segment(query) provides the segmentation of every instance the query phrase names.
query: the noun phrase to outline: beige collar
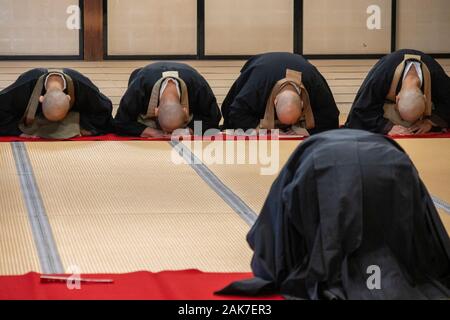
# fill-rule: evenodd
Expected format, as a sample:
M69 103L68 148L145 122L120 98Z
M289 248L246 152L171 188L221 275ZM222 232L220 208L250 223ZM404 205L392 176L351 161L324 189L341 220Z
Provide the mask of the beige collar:
M432 107L431 76L430 72L426 64L421 61L421 56L417 55L412 55L406 54L403 61L396 69L394 75L389 92L386 98L389 101L395 104L396 100L398 86L406 67L407 61L412 60L417 61L421 63L423 78L424 94L426 98L426 108L424 116L431 116L432 112Z
M261 120L259 128L271 130L276 128L275 121L275 99L276 97L286 85L292 85L298 92L303 103L303 107L301 111L302 116L299 123L306 122L306 129L313 129L315 126L315 122L312 110L310 103L309 95L307 91L302 82L302 73L294 70L286 69L286 77L276 83L267 102L266 107L264 119Z

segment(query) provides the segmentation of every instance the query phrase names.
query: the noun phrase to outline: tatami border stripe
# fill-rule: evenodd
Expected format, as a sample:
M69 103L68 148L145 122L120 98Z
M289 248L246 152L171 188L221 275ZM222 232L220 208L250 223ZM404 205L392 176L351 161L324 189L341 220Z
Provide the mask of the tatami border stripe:
M22 142L16 142L11 144L16 166L18 176L19 176L22 194L26 205L29 218L43 274L62 274L64 271L62 264L44 206L35 178L32 167L25 144Z
M248 225L252 226L255 222L257 218L257 214L239 197L230 189L199 159L182 143L178 141L171 141L170 144L179 154L179 155L185 159L199 176L243 219Z
M437 207L443 210L448 214L450 214L450 204L447 203L439 198L435 196L431 196L434 203L436 207Z

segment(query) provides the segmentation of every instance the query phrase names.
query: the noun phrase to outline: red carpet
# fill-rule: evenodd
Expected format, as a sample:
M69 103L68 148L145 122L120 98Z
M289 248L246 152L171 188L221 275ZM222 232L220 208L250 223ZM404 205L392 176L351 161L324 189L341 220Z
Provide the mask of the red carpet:
M171 138L152 138L130 137L119 136L114 134L109 134L107 135L91 137L79 137L70 139L62 140L65 141L171 141ZM213 141L236 140L269 140L273 139L270 135L268 136L231 136L222 134L219 135L208 137L188 136L182 137L178 140L188 140L186 141L195 140ZM0 142L41 142L62 141L60 140L53 140L37 138L28 138L14 137L0 137ZM274 139L281 140L303 140L305 137L293 136L278 136Z
M123 137L112 134L107 135L90 137L80 137L64 140L62 141L166 141L170 141L170 139L143 138L135 137ZM11 136L9 137L0 137L0 142L42 142L57 141L61 140L53 140L37 138L33 139L29 138L23 138L15 136Z
M0 276L0 300L246 300L241 297L232 297L214 296L214 292L223 288L233 281L251 278L253 274L239 273L230 274L222 273L204 273L193 270L166 272L157 273L141 272L126 274L102 275L82 275L82 279L111 279L115 282L111 284L81 284L81 290L68 290L66 283L41 283L40 274L32 273L22 276ZM280 296L264 297L260 300L283 300Z
M396 139L420 139L427 138L431 139L446 138L450 138L450 132L446 132L448 133L432 133L420 135L396 135L390 136L391 138Z
M81 137L65 140L63 141L171 141L171 138L151 138L129 137L125 137L112 134L108 134L108 135L92 137ZM235 140L270 140L274 138L270 136L228 136L224 134L211 137L183 137L179 140L197 140L212 141ZM446 133L434 133L422 135L403 135L390 136L394 139L406 139L429 138L437 139L438 138L450 138L450 132ZM56 141L54 140L21 138L19 137L0 137L0 142L41 142ZM275 139L282 141L293 141L306 139L305 137L291 136L277 136Z

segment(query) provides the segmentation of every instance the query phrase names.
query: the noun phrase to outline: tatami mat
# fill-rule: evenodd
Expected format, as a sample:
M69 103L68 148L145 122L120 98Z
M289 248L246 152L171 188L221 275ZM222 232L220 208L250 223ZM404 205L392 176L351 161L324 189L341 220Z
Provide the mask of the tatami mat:
M18 178L16 170L15 162L12 150L11 145L7 143L0 143L0 217L10 216L14 217L21 216L27 216L27 213L20 189L20 181Z
M14 216L2 215L0 218L0 275L19 275L33 271L40 272L41 270L38 257L33 238L28 218L24 216Z
M407 151L420 173L421 177L431 194L445 201L445 202L450 203L450 139L409 139L405 140L401 139L396 141Z
M438 209L441 219L446 229L450 236L450 214L441 209Z
M216 195L188 165L174 165L171 157L179 158L178 154L172 152L171 146L166 142L76 142L64 143L56 142L54 143L26 143L36 178L49 216L82 215L109 215L165 213L197 213L208 214L214 212L234 214L231 208Z
M204 162L213 173L238 196L258 215L269 192L271 186L282 168L292 153L299 145L302 141L276 141L274 145L272 141L252 141L230 142L214 141L197 144L193 142L183 142L197 157L202 158ZM222 162L212 164L214 159L220 160L221 156L217 157L220 152L224 154L232 154L234 151L234 157L230 157L231 164L225 164ZM248 156L251 150L255 150L258 155L258 164L239 164L238 159L242 163L248 163ZM262 175L262 167L268 170L273 167L275 169L272 174L266 175ZM218 150L215 155L211 150ZM209 153L214 155L208 158Z
M139 270L149 270L153 271L196 268L205 271L248 271L251 253L244 240L249 228L218 195L186 164L175 165L171 159L180 159L167 142L105 142L57 143L28 143L27 147L50 223L65 268L72 265L80 267L83 272L127 272Z
M244 240L249 228L238 216L221 213L197 214L175 213L171 214L151 213L147 215L135 215L124 213L119 215L105 215L79 216L75 218L70 216L61 216L51 217L50 221L55 234L61 257L65 267L72 266L78 266L83 273L120 273L144 270L155 272L166 270L173 270L196 269L207 272L250 272L251 251ZM179 211L184 212L181 207Z
M209 272L250 272L251 252L245 240L249 227L187 164L175 165L172 160L182 160L167 142L54 142L50 143L27 143L26 145L59 252L65 268L76 266L84 273L120 273L141 270L159 271L163 270L198 269ZM230 165L211 163L207 156L212 149L211 143L204 142L196 145L184 142L208 167L218 178L258 214L274 180L300 141L280 141L278 157L272 157L277 147L267 140L265 146L248 142L214 142L216 151L230 152L232 146L235 156ZM1 184L0 245L1 253L0 274L19 274L40 269L32 234L24 205L10 144L0 144ZM450 174L448 164L450 141L443 139L398 140L411 156L430 192L448 202ZM238 164L249 155L250 147L275 162L256 165ZM450 215L439 209L443 223L450 233ZM261 175L261 169L272 165L276 168L273 175ZM238 144L245 147L238 150Z
M39 262L25 205L21 195L19 179L17 175L11 147L9 144L0 144L0 243L0 274L5 275L12 275L25 273L31 271L40 271Z

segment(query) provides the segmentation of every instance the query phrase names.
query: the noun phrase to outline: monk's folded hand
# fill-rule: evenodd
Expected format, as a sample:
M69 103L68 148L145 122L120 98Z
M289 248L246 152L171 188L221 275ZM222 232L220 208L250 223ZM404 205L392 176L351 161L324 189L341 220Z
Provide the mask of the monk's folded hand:
M432 129L433 128L433 124L430 120L427 119L419 121L410 128L410 133L413 134L417 134L417 135L429 133Z
M268 135L273 133L271 132L273 131L265 129L261 129L257 128L256 130L255 128L253 132L252 130L252 134L262 136L268 136Z
M410 129L407 128L399 125L395 125L392 129L388 134L389 135L410 135L411 133Z
M172 136L179 136L177 137L184 136L189 136L194 135L194 131L190 128L187 128L183 129L179 129L175 130L172 134Z
M36 136L30 135L23 133L20 135L20 138L33 139L37 139L40 137Z
M81 136L91 136L93 135L92 132L91 132L87 130L81 129L80 134L81 132Z
M283 135L295 136L298 135L292 128L281 132L279 132Z
M162 138L166 138L171 137L162 131L157 129L150 128L146 128L142 134L141 135L142 138L157 138L161 139Z
M305 137L309 137L310 135L307 129L298 127L296 129L292 128L287 132L287 135L298 136Z

